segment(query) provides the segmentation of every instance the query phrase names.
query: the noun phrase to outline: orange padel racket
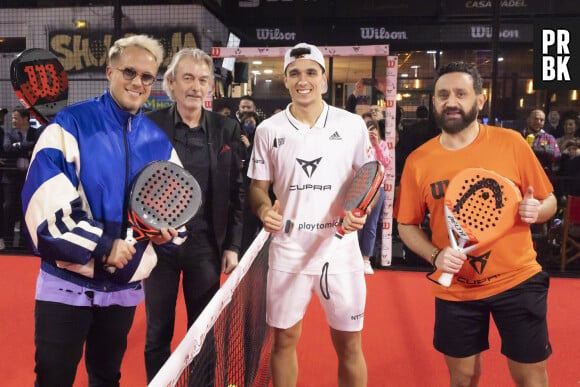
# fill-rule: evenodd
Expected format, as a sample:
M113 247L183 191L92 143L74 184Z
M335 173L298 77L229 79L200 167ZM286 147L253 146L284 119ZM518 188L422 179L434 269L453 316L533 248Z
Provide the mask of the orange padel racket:
M500 237L515 224L518 218L518 207L522 197L521 193L514 183L495 172L480 168L468 168L458 173L450 182L445 194L445 218L450 242L452 247L464 253L483 247ZM437 281L445 287L450 285L453 277L452 273L443 273Z
M42 125L46 125L58 111L67 106L68 96L68 80L64 67L54 54L44 49L34 48L23 51L11 62L10 73L11 81L15 94L22 105L28 109Z
M357 171L346 192L343 201L341 217L329 249L332 253L336 248L335 244L339 242L345 235L342 225L345 212L350 211L357 217L362 217L373 200L378 193L382 184L385 174L383 165L377 161L369 161L361 166ZM320 278L320 286L322 295L326 299L330 298L327 282L327 277L329 262L326 262L323 266Z
M357 171L346 192L343 203L343 213L350 210L357 217L363 216L369 206L379 191L381 185L384 177L384 168L380 162L376 161L370 161L361 166ZM344 232L341 227L343 216L342 214L335 236L340 239L344 236Z

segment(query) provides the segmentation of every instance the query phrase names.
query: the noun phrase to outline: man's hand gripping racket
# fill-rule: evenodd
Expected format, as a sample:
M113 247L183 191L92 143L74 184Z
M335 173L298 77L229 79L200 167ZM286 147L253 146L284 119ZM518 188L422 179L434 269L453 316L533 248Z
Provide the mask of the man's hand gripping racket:
M188 171L177 165L168 161L157 161L146 165L134 179L130 195L128 218L129 224L126 241L132 244L142 240L155 238L161 235L161 229L179 229L193 218L201 206L202 198L200 186L195 179ZM116 266L108 265L107 269L111 274L116 271Z
M445 203L444 210L447 229L451 247L465 254L485 246L499 238L516 223L518 215L518 205L522 199L520 191L511 181L495 172L480 168L468 168L457 174L450 182L445 194ZM444 286L450 286L454 274L445 272L439 277L438 282Z

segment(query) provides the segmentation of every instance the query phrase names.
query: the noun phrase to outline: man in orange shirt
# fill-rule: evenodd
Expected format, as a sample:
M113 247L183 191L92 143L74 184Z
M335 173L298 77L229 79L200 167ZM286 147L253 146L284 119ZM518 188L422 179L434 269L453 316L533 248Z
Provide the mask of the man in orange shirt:
M450 288L434 285L435 311L434 347L444 354L449 371L451 386L477 386L481 372L481 352L489 348L488 340L489 320L491 314L502 338L502 353L506 356L512 378L518 386L548 386L546 360L551 353L546 320L549 278L537 262L531 238L530 224L545 222L554 215L557 207L552 185L526 141L516 131L478 124L477 117L485 102L481 77L476 68L459 61L443 66L436 81L433 100L435 117L443 132L410 154L403 170L395 211L400 237L409 248L432 264L440 271L455 274ZM523 199L519 204L519 218L513 228L486 248L477 250L466 255L450 247L443 210L445 189L450 181L458 172L471 166L492 170L511 180L522 192ZM430 214L431 241L420 226L427 210Z

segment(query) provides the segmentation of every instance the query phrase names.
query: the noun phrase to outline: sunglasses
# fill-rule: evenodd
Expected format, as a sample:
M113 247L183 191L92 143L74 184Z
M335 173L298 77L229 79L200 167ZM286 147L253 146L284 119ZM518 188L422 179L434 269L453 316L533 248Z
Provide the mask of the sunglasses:
M114 69L122 72L123 76L124 79L129 81L134 79L137 76L139 76L143 85L148 86L152 85L155 81L156 80L156 76L152 74L148 73L144 73L140 74L138 72L131 68L120 69L118 68L112 68Z

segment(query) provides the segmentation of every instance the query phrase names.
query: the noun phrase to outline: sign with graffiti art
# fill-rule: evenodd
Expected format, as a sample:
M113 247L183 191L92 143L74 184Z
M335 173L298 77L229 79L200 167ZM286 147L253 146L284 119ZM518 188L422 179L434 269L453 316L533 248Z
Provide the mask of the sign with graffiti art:
M152 90L148 99L145 104L145 109L150 111L161 109L171 105L172 102L167 95L163 90Z
M51 31L49 34L49 50L57 56L66 70L67 74L71 74L96 71L101 70L106 66L107 54L113 42L113 36L112 32L104 31L75 31ZM151 36L159 40L164 48L166 57L161 67L165 68L169 63L174 54L183 48L194 48L198 47L197 32L184 30L155 30L146 32ZM135 33L126 33L127 36Z

